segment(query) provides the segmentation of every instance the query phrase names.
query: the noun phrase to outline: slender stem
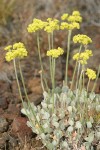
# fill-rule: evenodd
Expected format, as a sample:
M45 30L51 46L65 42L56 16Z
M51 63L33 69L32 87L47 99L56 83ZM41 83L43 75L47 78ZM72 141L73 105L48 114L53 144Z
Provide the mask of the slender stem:
M88 92L90 82L90 78L88 81L87 88L87 94Z
M17 84L19 92L20 98L22 102L22 103L24 107L24 104L22 96L21 90L18 78L17 71L16 63L15 59L13 60L15 73Z
M80 56L80 54L82 49L82 45L81 44L78 52Z
M79 61L78 68L77 74L76 85L76 90L78 87L79 79L80 67L80 63Z
M28 116L28 114L25 107L23 100L21 91L19 82L17 72L16 62L15 59L13 60L14 66L15 74L18 87L20 97L22 102L23 108L25 108L25 111L29 119L30 121L31 119L29 114Z
M40 50L40 46L39 37L39 33L37 33L37 42L38 50L39 58L41 69L43 72L43 67L41 55Z
M38 52L40 64L42 73L43 75L44 72L42 60L40 50L40 46L39 37L39 33L37 33L37 40ZM43 79L47 90L49 89L47 83L47 81L45 77L44 78L42 74L42 82L43 84Z
M19 59L19 68L22 82L24 89L25 94L29 107L32 112L35 119L37 123L41 130L42 132L43 130L43 129L39 122L38 121L36 117L36 115L33 108L32 107L30 103L30 101L28 97L25 85L25 83L22 71L20 61Z
M76 84L76 88L77 90L78 82L79 75L80 69L80 62L79 62L77 74ZM80 54L82 49L82 45L81 44L78 52L79 54L79 58L80 56ZM78 60L77 61L78 63Z
M67 83L68 85L67 81L68 83L68 64L69 62L68 63L69 59L70 46L71 36L72 30L69 30L68 33L68 37L67 50L66 63L65 78L66 85Z
M50 70L51 82L52 80L53 77L52 76L52 57L49 57ZM48 34L48 39L49 51L51 49L51 45L50 34Z
M43 91L44 92L45 91L42 78L43 78L43 76L42 72L40 72L41 84Z
M81 92L82 79L83 70L81 70L81 71L78 84L77 87L78 85L77 89L78 93L77 94L78 99L79 99ZM79 106L80 108L80 105Z
M50 38L50 33L48 33L48 39L49 51L51 48L51 44L50 41L51 43Z
M53 85L54 79L54 61L52 56L51 58L51 68L52 76L51 80L52 84L52 90L53 92L54 83Z
M82 65L83 75L83 83L82 81L83 88L84 90L85 84L84 86L85 82L85 72L84 74L85 69L84 65Z
M53 103L53 113L54 111L54 104L55 106L54 97L55 85L55 58L52 58L52 71L53 75L52 80L52 91Z
M71 90L72 90L74 82L75 75L78 62L76 60L76 62L73 74L71 86Z
M54 33L52 31L51 36L52 48L53 50L54 45L53 41L54 43Z
M55 58L53 58L53 91L55 88Z
M15 74L18 88L20 97L22 102L23 108L25 108L25 110L26 114L30 121L31 121L30 115L28 114L25 106L23 100L20 86L18 78L17 71L16 63L15 59L13 60L14 66ZM33 125L33 122L32 123Z
M27 101L29 101L28 95L26 89L24 80L21 67L20 60L18 61L19 65L19 69L22 82L25 94Z
M79 79L78 90L80 90L81 92L82 86L82 82L83 70L81 70L80 78Z
M96 87L97 81L99 77L100 71L100 64L99 66L96 79L93 86L92 91L93 93Z

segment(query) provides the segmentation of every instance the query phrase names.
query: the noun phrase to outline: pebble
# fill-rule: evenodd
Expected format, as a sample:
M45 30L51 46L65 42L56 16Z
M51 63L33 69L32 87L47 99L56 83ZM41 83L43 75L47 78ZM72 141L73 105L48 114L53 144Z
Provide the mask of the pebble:
M5 118L1 118L0 116L0 133L1 133L6 131L8 127L8 123Z
M30 138L33 133L31 129L31 128L28 127L26 123L27 123L27 119L23 117L17 117L13 120L12 125L12 134L17 137L19 136L21 139L25 140L25 135L27 137L28 135Z

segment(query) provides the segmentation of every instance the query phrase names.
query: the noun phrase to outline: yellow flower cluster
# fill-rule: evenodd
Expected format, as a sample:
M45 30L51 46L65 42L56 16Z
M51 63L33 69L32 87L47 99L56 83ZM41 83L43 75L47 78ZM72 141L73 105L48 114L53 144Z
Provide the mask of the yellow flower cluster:
M19 42L20 43L16 43L12 45L10 45L6 47L5 46L5 50L8 50L8 53L7 51L5 58L7 62L8 60L8 62L16 58L22 58L28 55L26 54L28 53L23 43Z
M47 22L45 22L39 19L33 19L33 22L32 23L28 25L27 29L29 33L35 32L44 28L47 24Z
M44 31L49 32L47 33L51 33L55 30L59 30L59 21L56 19L48 18L47 20L47 24L44 29Z
M74 16L72 15L68 17L68 21L71 22L82 22L82 17L80 16Z
M73 11L72 15L69 16L68 19L69 22L82 22L82 17L80 16L80 12L78 11Z
M8 51L11 50L12 46L13 45L9 45L5 47L4 50Z
M67 20L68 16L68 13L64 13L61 17L62 20Z
M88 43L92 43L91 37L90 39L87 35L79 34L77 36L76 34L73 38L73 42L75 43L79 43L85 45L90 44Z
M72 30L76 28L76 29L80 29L80 27L79 23L75 22L72 23L62 22L60 28L60 29L64 30L65 29Z
M57 58L64 53L64 50L62 48L58 47L57 49L52 49L47 51L47 56L50 56L54 58Z
M80 12L78 11L73 11L72 14L74 16L80 16Z
M85 65L86 63L87 65L87 61L91 55L92 57L93 55L91 50L85 50L85 52L79 53L81 54L77 53L73 56L73 60L79 61L80 63Z
M76 29L80 29L80 24L78 23L82 22L82 17L80 15L79 11L73 11L72 15L67 16L69 15L67 14L63 14L61 17L62 20L66 20L68 22L62 22L60 27L63 31L65 29L72 30L76 28Z
M24 44L20 42L13 44L13 49L24 48L25 48Z
M89 79L94 80L96 77L96 72L91 69L87 69L86 71L86 75L87 75Z

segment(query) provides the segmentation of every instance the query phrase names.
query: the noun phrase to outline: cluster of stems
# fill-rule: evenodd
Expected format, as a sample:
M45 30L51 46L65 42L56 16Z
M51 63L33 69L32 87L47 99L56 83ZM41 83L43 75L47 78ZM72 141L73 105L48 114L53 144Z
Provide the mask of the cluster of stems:
M36 117L36 115L34 109L33 109L29 99L28 96L27 91L25 85L25 83L22 71L21 67L20 60L18 60L19 72L20 72L21 80L24 90L25 95L27 102L28 109L31 110L32 114L33 114L34 118L31 118L30 114L28 114L26 106L24 102L21 90L20 83L18 77L17 68L16 64L16 60L14 59L13 61L15 73L17 84L19 92L20 98L22 102L23 108L25 108L25 112L27 115L29 120L29 122L30 120L34 127L34 124L32 120L33 119L34 119L36 123L39 127L40 131L40 133L43 133L43 129Z
M54 58L50 56L49 59L50 71L50 75L52 86L52 92L53 106L53 112L54 110L54 98L55 84L55 68L56 62L55 58ZM49 50L52 49L53 49L54 45L53 41L54 39L54 33L52 32L53 33L48 33L48 42Z

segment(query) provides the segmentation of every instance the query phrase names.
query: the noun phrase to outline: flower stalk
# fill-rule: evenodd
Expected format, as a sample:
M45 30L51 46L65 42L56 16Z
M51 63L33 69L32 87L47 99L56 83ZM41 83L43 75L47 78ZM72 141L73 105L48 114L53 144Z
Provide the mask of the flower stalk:
M43 128L42 127L38 121L36 117L35 111L34 110L31 105L30 101L28 97L27 92L25 85L24 79L21 67L20 60L18 61L19 65L19 68L21 79L23 86L25 94L25 98L26 97L29 109L31 110L35 120L36 120L37 123L40 128L40 129L43 133ZM20 90L20 85L18 84L19 82L17 77L17 83ZM20 92L21 94L21 89ZM24 105L24 103L22 104ZM15 70L16 70L16 69L15 68ZM24 107L24 108L25 108L26 107ZM26 110L26 112L27 112L27 111ZM30 117L30 119L31 119L31 118Z
M68 65L69 61L68 63L69 59L70 46L71 36L72 30L69 30L68 32L68 36L67 49L66 62L65 76L65 83L68 84Z
M40 50L40 44L39 37L39 33L37 33L37 42L38 52L40 64L42 73L43 75L44 71L41 55ZM41 78L42 76L42 83L44 84L45 83L46 88L48 92L49 87L48 89L48 87L46 78L42 75ZM43 86L44 88L44 85Z

